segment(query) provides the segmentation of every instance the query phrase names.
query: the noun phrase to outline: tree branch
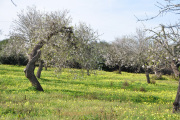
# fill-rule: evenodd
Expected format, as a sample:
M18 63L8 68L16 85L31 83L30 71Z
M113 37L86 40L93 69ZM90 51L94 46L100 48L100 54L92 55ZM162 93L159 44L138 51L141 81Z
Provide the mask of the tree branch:
M166 2L166 4L164 5L161 3L157 2L157 4L155 6L159 8L159 12L154 16L145 18L146 19L140 19L136 16L135 16L137 20L137 22L142 21L146 21L154 19L160 16L161 14L163 17L164 14L169 13L180 14L180 4L176 4L171 1L173 0L165 0ZM172 27L180 26L180 25L176 24L174 25L170 25L169 27ZM165 28L169 28L167 27L169 26L164 26Z
M41 49L37 50L37 54L32 58L30 62L32 63L37 61L41 54L41 50L39 50Z
M10 1L14 4L13 5L17 7L17 6L13 1L13 0Z

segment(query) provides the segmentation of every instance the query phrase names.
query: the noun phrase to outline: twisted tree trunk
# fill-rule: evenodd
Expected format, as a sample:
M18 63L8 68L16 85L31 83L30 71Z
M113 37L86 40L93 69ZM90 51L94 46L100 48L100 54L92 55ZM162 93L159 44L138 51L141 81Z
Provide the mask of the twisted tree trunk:
M44 61L42 60L40 60L39 66L36 76L38 78L40 78L42 69L43 69L43 65Z
M118 72L119 72L120 75L121 73L121 60L118 64L119 68Z
M180 77L179 79L179 83L177 92L175 100L173 104L173 114L175 112L179 112L180 110ZM179 77L180 76L180 72L179 72L174 60L171 62L171 68L172 68L175 75L175 77Z
M87 69L87 75L90 76L90 72L89 71L91 70Z
M179 83L177 92L175 100L173 104L173 114L175 112L179 112L180 110L180 80L179 78Z
M150 80L149 74L149 70L147 69L145 70L147 82L148 84L151 83Z
M90 75L90 66L89 62L86 66L87 74L89 77Z
M178 69L174 60L172 60L171 63L171 67L174 73L175 77L179 77L180 75L180 73Z
M24 68L25 75L29 80L31 82L32 86L33 86L37 89L35 90L42 91L43 91L43 89L39 82L34 74L35 64L40 57L41 53L40 49L42 48L45 43L42 39L41 41L38 42L32 51L32 52L29 56L29 60L28 65L27 63L25 70ZM57 31L54 27L54 23L52 23L52 28L51 26L52 31L51 29L52 32L48 34L47 38L46 38L48 42L50 40L52 36L56 35L60 32L68 34L67 35L67 39L68 37L67 41L71 43L70 38L71 40L71 33L73 33L72 28L70 27L63 27L58 30Z
M40 57L41 54L40 47L41 49L44 44L43 41L40 41L34 48L32 52L29 56L29 60L28 65L27 63L25 70L24 68L25 75L29 80L31 82L32 86L33 86L37 89L35 90L42 91L43 91L43 89L37 79L35 75L34 74L35 64L36 62Z

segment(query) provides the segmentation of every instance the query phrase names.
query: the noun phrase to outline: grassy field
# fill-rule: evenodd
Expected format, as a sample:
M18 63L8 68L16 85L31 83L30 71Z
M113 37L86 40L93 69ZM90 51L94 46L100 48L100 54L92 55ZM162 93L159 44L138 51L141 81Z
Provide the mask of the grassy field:
M178 85L178 81L170 79L172 77L164 76L164 80L156 80L156 84L147 84L146 79L144 74L134 74L130 73L122 72L122 74L118 74L115 72L110 72L98 71L90 76L86 76L81 70L75 70L65 69L60 75L54 74L54 69L48 69L48 71L43 71L41 78L39 80L42 86L45 91L41 92L36 91L31 87L31 83L25 77L23 72L24 66L20 66L0 65L0 120L17 120L21 119L28 120L56 120L60 119L79 120L138 120L136 119L145 120L176 120L180 119L180 113L172 114L172 104L174 101Z

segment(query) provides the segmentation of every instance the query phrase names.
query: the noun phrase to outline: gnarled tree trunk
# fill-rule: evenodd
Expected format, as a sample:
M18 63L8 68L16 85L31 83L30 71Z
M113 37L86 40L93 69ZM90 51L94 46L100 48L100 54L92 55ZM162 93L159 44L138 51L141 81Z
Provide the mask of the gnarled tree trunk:
M119 68L118 73L121 74L121 62L118 63Z
M171 63L171 67L174 73L175 77L179 77L180 75L180 73L178 69L174 60L172 60Z
M33 86L37 89L35 90L42 91L43 91L43 89L37 79L35 75L34 74L35 65L36 61L40 58L41 53L40 49L42 48L45 43L42 39L41 41L38 42L32 51L32 52L29 56L29 61L24 71L25 72L25 76L28 78L32 85ZM68 38L67 41L71 42L70 41L71 37L71 33L73 33L72 28L70 27L62 27L61 29L57 30L54 28L54 23L52 23L52 27L51 27L52 29L50 34L49 32L49 35L47 37L47 41L49 41L50 40L52 36L56 35L60 32L66 33Z
M89 62L86 66L87 74L89 77L90 75L90 66Z
M173 112L179 112L180 110L180 77L179 79L179 83L177 92L175 100L173 104ZM180 76L180 72L179 72L174 60L171 62L171 68L172 68L174 73L176 77L179 77Z
M44 61L42 60L40 60L39 66L36 76L38 78L40 78L42 69L43 69L43 65Z
M87 75L90 76L90 71L91 70L87 69Z
M41 54L40 47L41 49L44 44L43 41L40 41L34 48L32 52L29 56L29 61L27 65L26 66L25 71L24 69L25 75L27 78L28 78L32 85L33 86L37 89L35 90L42 91L43 91L43 89L37 79L35 75L34 76L35 63L38 59L38 57L39 59Z
M177 92L175 100L173 104L173 114L175 112L179 112L180 110L180 77L179 79L179 83Z

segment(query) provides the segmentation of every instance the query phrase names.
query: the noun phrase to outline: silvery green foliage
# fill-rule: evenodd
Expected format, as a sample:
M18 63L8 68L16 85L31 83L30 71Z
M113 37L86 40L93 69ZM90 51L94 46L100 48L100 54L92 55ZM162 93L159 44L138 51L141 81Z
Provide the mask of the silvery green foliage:
M115 66L115 65L128 67L129 66L137 68L144 67L146 70L146 68L150 68L149 63L149 61L148 56L149 58L148 50L149 46L149 42L146 38L145 32L143 30L139 29L138 28L135 35L121 38L117 38L111 45L107 51L107 52L104 56L106 60L106 65Z
M163 69L170 68L170 63L168 59L170 57L167 57L168 55L164 47L162 46L161 45L159 42L155 41L154 40L150 38L150 42L151 40L149 47L148 54L149 52L149 58L148 58L150 62L149 63L150 67L151 65L153 69L155 73L155 74L162 71Z
M163 59L169 63L174 60L177 64L179 62L180 58L179 53L180 55L180 40L179 27L172 27L166 28L162 25L161 25L159 30L149 30L152 34L153 35L149 37L153 40L154 44L156 44L157 47L154 48L154 50L159 51L159 55L158 56L160 60Z
M43 48L46 55L44 55L49 57L43 57L43 60L58 68L57 71L61 71L62 69L63 68L68 67L67 62L75 60L76 62L80 63L81 67L84 69L91 70L97 68L97 66L100 54L99 55L99 50L97 46L97 41L99 40L98 36L99 37L98 33L94 31L93 30L90 26L88 26L84 23L80 23L74 27L73 31L72 38L70 41L64 40L65 38L57 36L52 37L52 38L51 42L44 46Z
M50 13L38 11L35 7L28 7L27 10L23 10L19 13L18 14L18 18L15 22L14 20L14 26L12 31L10 35L12 39L15 39L22 44L24 48L26 48L28 53L31 51L35 44L42 40L46 43L48 43L50 42L48 38L51 33L54 33L61 29L65 26L68 26L71 22L71 18L67 16L68 12L67 11L57 12L50 12ZM64 36L64 34L59 34L61 33L57 34L60 36ZM19 46L20 50L22 47ZM56 44L55 42L54 44Z
M62 37L61 39L58 35L53 37L52 36L51 42L46 45L41 49L43 49L43 53L42 58L44 61L44 62L48 63L48 66L56 67L57 68L56 71L59 72L63 69L61 68L66 68L67 66L66 67L66 62L71 59L72 55L74 51L71 49L73 49L65 39L64 41Z
M17 51L26 53L27 57L37 43L40 41L42 41L45 43L42 49L41 59L44 59L44 62L49 63L54 66L60 66L59 64L65 63L64 62L66 58L66 57L62 56L65 55L67 50L67 40L68 38L66 33L65 28L69 26L71 22L71 18L68 15L68 11L65 10L61 12L42 12L38 10L34 7L29 7L25 10L22 10L18 15L18 19L14 21L14 25L12 30L10 34L10 36L12 40L11 44L6 47L12 46L15 44L17 47ZM50 38L51 34L54 36ZM10 52L12 52L9 50L5 50ZM56 64L59 63L58 65Z
M133 61L135 62L135 66L136 64L138 68L143 67L145 70L150 68L152 66L149 66L149 62L150 62L148 58L149 58L148 50L149 48L149 40L147 39L145 31L144 31L141 29L136 29L136 35L133 36L133 37L135 41L135 46L133 51L134 51Z
M109 47L104 55L105 61L106 59L105 64L109 66L114 66L119 65L117 66L122 67L124 65L128 65L130 61L131 58L129 57L132 56L132 48L131 48L133 44L130 44L134 42L133 40L127 37L122 37L124 38L115 38L117 39L113 42L112 43Z
M159 71L159 72L163 69L169 67L166 63L168 62L163 59L165 59L165 55L166 53L164 48L160 46L160 44L154 41L153 40L151 37L146 36L146 31L145 31L141 29L137 29L136 31L136 35L134 36L136 43L137 47L136 45L134 52L135 50L135 57L133 58L136 66L141 67L146 71L149 69L155 70L154 71L155 73Z
M75 26L74 31L75 38L77 42L76 43L76 47L78 47L73 49L76 49L73 60L74 59L81 64L81 67L87 70L91 70L97 68L97 66L100 61L98 61L99 59L100 54L99 50L100 51L97 46L97 42L99 41L99 36L97 31L95 31L89 26L84 23L80 22L79 24Z
M16 60L19 60L20 56L26 56L26 50L22 41L18 41L17 39L9 39L7 44L2 46L1 56L5 57L14 56Z
M98 60L96 59L98 58L97 54L98 50L96 46L97 41L99 40L99 36L97 32L93 30L90 26L88 26L84 23L79 23L79 25L75 26L73 31L73 27L69 27L71 31L65 31L65 29L69 26L71 22L71 18L67 16L68 12L67 11L57 12L50 12L50 13L38 11L35 7L28 7L26 11L25 10L21 11L22 12L18 14L18 18L14 23L14 27L10 35L13 41L15 39L17 44L22 44L19 47L20 51L22 48L27 54L31 52L34 47L39 41L43 41L43 43L45 43L41 49L42 53L41 55L41 59L43 59L45 63L47 63L52 66L54 66L60 69L66 67L66 62L69 60L75 59L81 64L83 68L88 69L95 68L97 65ZM53 36L49 38L50 35L53 34ZM67 34L70 33L72 34Z

